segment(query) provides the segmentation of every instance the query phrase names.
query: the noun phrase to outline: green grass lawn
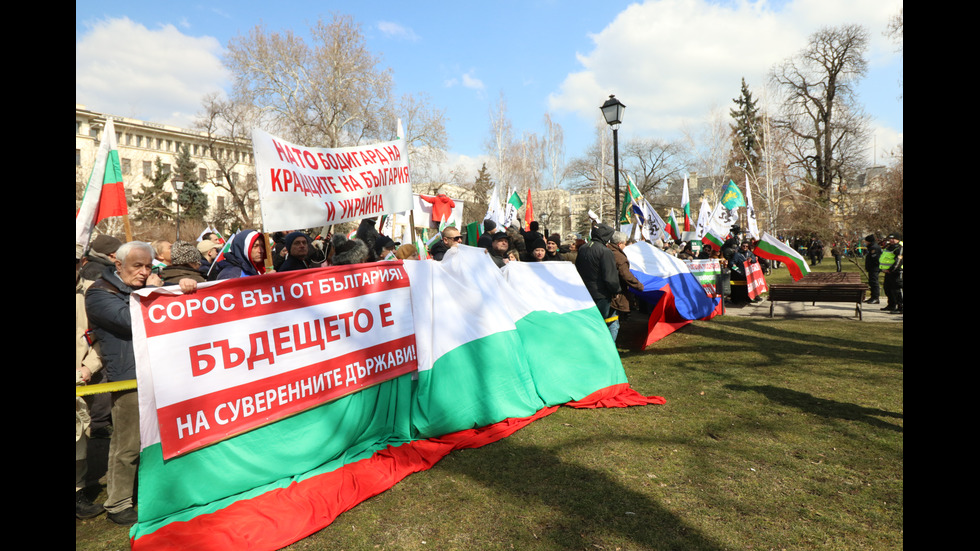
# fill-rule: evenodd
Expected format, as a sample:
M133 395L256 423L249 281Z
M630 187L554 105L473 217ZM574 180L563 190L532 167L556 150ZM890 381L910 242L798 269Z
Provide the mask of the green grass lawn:
M494 444L451 454L429 471L418 473L339 517L332 525L287 548L293 550L338 549L444 550L499 549L542 550L903 549L903 324L820 320L761 320L726 316L691 324L642 351L620 350L631 385L642 394L666 397L666 405L590 410L563 409ZM76 523L76 549L128 549L127 531L101 518ZM832 259L815 268L834 269Z

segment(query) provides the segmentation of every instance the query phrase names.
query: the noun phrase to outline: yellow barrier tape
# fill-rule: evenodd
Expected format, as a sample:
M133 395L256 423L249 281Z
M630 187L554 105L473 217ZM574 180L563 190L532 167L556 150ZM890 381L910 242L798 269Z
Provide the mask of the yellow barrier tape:
M618 320L618 314L617 316L613 316L605 319L604 321L608 324Z
M120 381L100 384L76 386L76 396L83 396L104 393L114 392L124 390L137 389L137 380L127 380L125 381Z

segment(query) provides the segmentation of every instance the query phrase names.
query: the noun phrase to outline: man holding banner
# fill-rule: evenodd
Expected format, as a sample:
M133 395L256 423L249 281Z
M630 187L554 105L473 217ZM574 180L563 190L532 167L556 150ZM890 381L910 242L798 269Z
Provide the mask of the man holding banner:
M143 242L129 242L119 247L116 253L115 265L106 268L101 277L92 284L86 293L85 305L90 325L100 346L100 352L109 383L136 380L136 369L130 309L130 293L147 286L161 286L163 282L158 275L152 273L154 252L150 245ZM135 388L112 392L112 410L113 433L110 441L107 483L108 496L104 505L110 520L121 525L133 525L137 520L137 514L133 506L133 491L140 449L140 433L138 395ZM196 291L197 283L190 279L180 280L181 291L188 292Z

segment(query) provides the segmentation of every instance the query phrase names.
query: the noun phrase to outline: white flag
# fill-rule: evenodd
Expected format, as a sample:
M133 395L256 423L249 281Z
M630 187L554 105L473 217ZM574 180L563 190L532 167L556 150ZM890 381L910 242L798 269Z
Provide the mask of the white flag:
M761 235L758 228L756 213L754 209L750 187L747 174L746 176L745 191L748 232L750 237L757 240L761 238Z
M503 222L504 220L504 214L501 212L499 190L499 183L495 183L492 192L487 213L483 220L491 220L498 226L504 226Z
M702 199L700 210L698 216L696 227L696 235L698 240L701 240L705 235L712 217L712 210L706 200Z

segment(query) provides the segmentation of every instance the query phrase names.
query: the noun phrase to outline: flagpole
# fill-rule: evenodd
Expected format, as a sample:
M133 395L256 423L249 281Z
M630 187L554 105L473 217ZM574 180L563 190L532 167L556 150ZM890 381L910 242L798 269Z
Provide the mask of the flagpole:
M130 220L128 214L123 217L125 236L126 234L126 241L128 242L133 241L133 235Z

